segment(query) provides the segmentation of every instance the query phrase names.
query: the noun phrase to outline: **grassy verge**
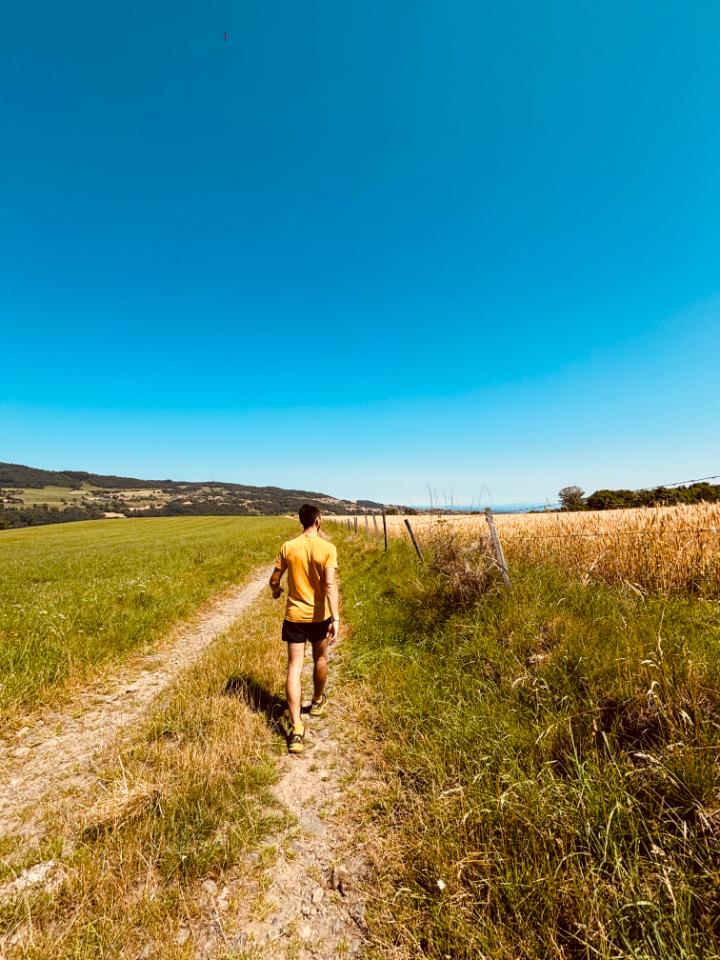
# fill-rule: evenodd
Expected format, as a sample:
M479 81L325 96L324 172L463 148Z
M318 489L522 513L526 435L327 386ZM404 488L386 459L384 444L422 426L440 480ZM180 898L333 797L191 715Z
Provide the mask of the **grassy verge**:
M268 793L276 775L274 757L282 742L272 733L265 714L283 688L283 648L278 640L282 609L266 597L242 618L176 686L167 703L111 761L93 797L68 797L51 816L51 828L39 851L17 854L6 840L0 882L7 882L40 860L51 861L48 884L32 886L14 897L0 897L0 953L14 960L149 957L166 960L209 955L241 957L242 941L232 923L235 907L257 894L259 848L280 816Z
M85 679L100 665L117 660L131 652L147 649L170 624L182 617L223 586L243 579L254 565L272 562L273 552L294 527L285 518L211 518L205 517L97 521L0 532L0 710L7 715L49 700L65 682Z
M642 599L636 592L574 581L551 567L516 568L512 593L493 588L482 597L459 602L447 594L447 581L419 568L406 544L395 542L387 555L357 538L343 569L344 611L352 631L351 669L369 698L367 721L379 743L391 792L371 811L385 840L373 923L377 955L542 960L549 958L708 958L720 956L720 613L717 603L679 599Z

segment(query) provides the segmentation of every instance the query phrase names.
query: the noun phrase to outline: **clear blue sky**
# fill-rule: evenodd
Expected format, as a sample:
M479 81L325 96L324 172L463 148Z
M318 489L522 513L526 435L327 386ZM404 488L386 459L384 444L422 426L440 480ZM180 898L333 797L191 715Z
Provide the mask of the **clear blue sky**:
M389 501L422 502L428 484L463 501L553 500L561 484L638 486L720 473L720 122L720 5L717 0L486 3L391 0L380 2L127 2L113 5L77 1L5 5L0 33L1 90L0 230L0 460L161 478L222 479L300 487Z

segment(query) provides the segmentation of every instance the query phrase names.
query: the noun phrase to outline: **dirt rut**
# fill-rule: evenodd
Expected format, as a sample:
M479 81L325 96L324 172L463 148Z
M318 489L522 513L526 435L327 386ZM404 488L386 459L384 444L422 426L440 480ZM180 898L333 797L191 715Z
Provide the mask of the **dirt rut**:
M325 718L306 718L306 747L302 756L285 756L281 762L280 778L273 791L277 800L295 816L295 825L272 840L279 852L268 872L268 884L254 914L240 919L241 932L229 941L230 946L253 960L332 960L359 957L365 952L368 937L365 919L366 887L370 867L365 844L356 829L353 812L356 799L374 775L371 763L358 752L352 736L356 708L341 688L331 697ZM305 702L311 698L311 667L308 661L305 677Z
M150 707L158 694L172 683L180 672L194 663L217 637L226 631L258 596L266 583L270 572L263 569L254 572L248 582L215 600L190 622L176 628L162 648L124 668L108 682L84 690L81 700L60 711L47 711L11 738L0 739L0 834L35 835L40 828L41 800L61 788L89 786L95 779L93 760L124 729L136 723Z

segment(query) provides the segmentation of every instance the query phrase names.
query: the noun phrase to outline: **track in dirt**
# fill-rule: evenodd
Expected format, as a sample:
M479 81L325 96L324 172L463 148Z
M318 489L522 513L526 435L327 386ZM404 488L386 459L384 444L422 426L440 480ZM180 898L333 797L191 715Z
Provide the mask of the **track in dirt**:
M293 815L295 823L271 841L279 851L270 869L260 918L244 918L243 931L234 942L252 960L331 960L360 957L366 948L368 933L365 920L366 886L370 868L365 844L360 844L352 809L357 799L356 793L376 781L367 757L361 756L351 735L357 710L340 685L331 697L327 717L306 719L306 750L302 756L285 756L280 767L280 778L273 791L276 800ZM308 650L304 682L307 702L312 692L311 660Z
M158 694L176 679L180 672L194 663L217 637L226 631L258 596L267 582L269 571L264 570L252 573L250 581L214 602L192 621L175 629L166 644L158 651L123 669L109 681L86 690L80 703L61 711L47 711L11 739L0 740L0 834L35 835L39 832L40 801L57 789L89 785L94 781L93 760L124 729L137 722L152 704Z

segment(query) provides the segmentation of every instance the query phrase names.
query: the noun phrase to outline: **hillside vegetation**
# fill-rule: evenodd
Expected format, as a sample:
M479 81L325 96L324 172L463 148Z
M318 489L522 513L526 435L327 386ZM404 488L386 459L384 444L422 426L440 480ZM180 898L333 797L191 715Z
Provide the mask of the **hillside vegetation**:
M131 653L146 651L172 623L189 613L218 589L244 579L252 568L260 564L270 566L279 543L295 530L295 524L283 518L172 518L130 520L121 525L109 520L0 533L0 661L0 710L6 715L47 701L63 686L84 680L94 671Z
M352 631L352 662L367 732L378 745L378 762L391 787L367 812L384 838L373 923L377 956L504 960L651 958L670 960L720 957L720 612L717 603L674 593L642 592L624 583L584 582L560 562L513 558L513 590L503 589L481 549L445 536L425 541L426 563L420 566L408 542L393 538L387 555L372 538L339 534L345 538L344 609Z
M102 475L72 470L48 471L16 464L0 463L0 529L109 517L208 516L278 515L297 512L302 503L310 501L320 506L325 513L356 513L382 509L382 504L366 500L354 501L342 500L323 493L273 487L261 487L215 481L187 482L169 480L140 480L136 478Z

